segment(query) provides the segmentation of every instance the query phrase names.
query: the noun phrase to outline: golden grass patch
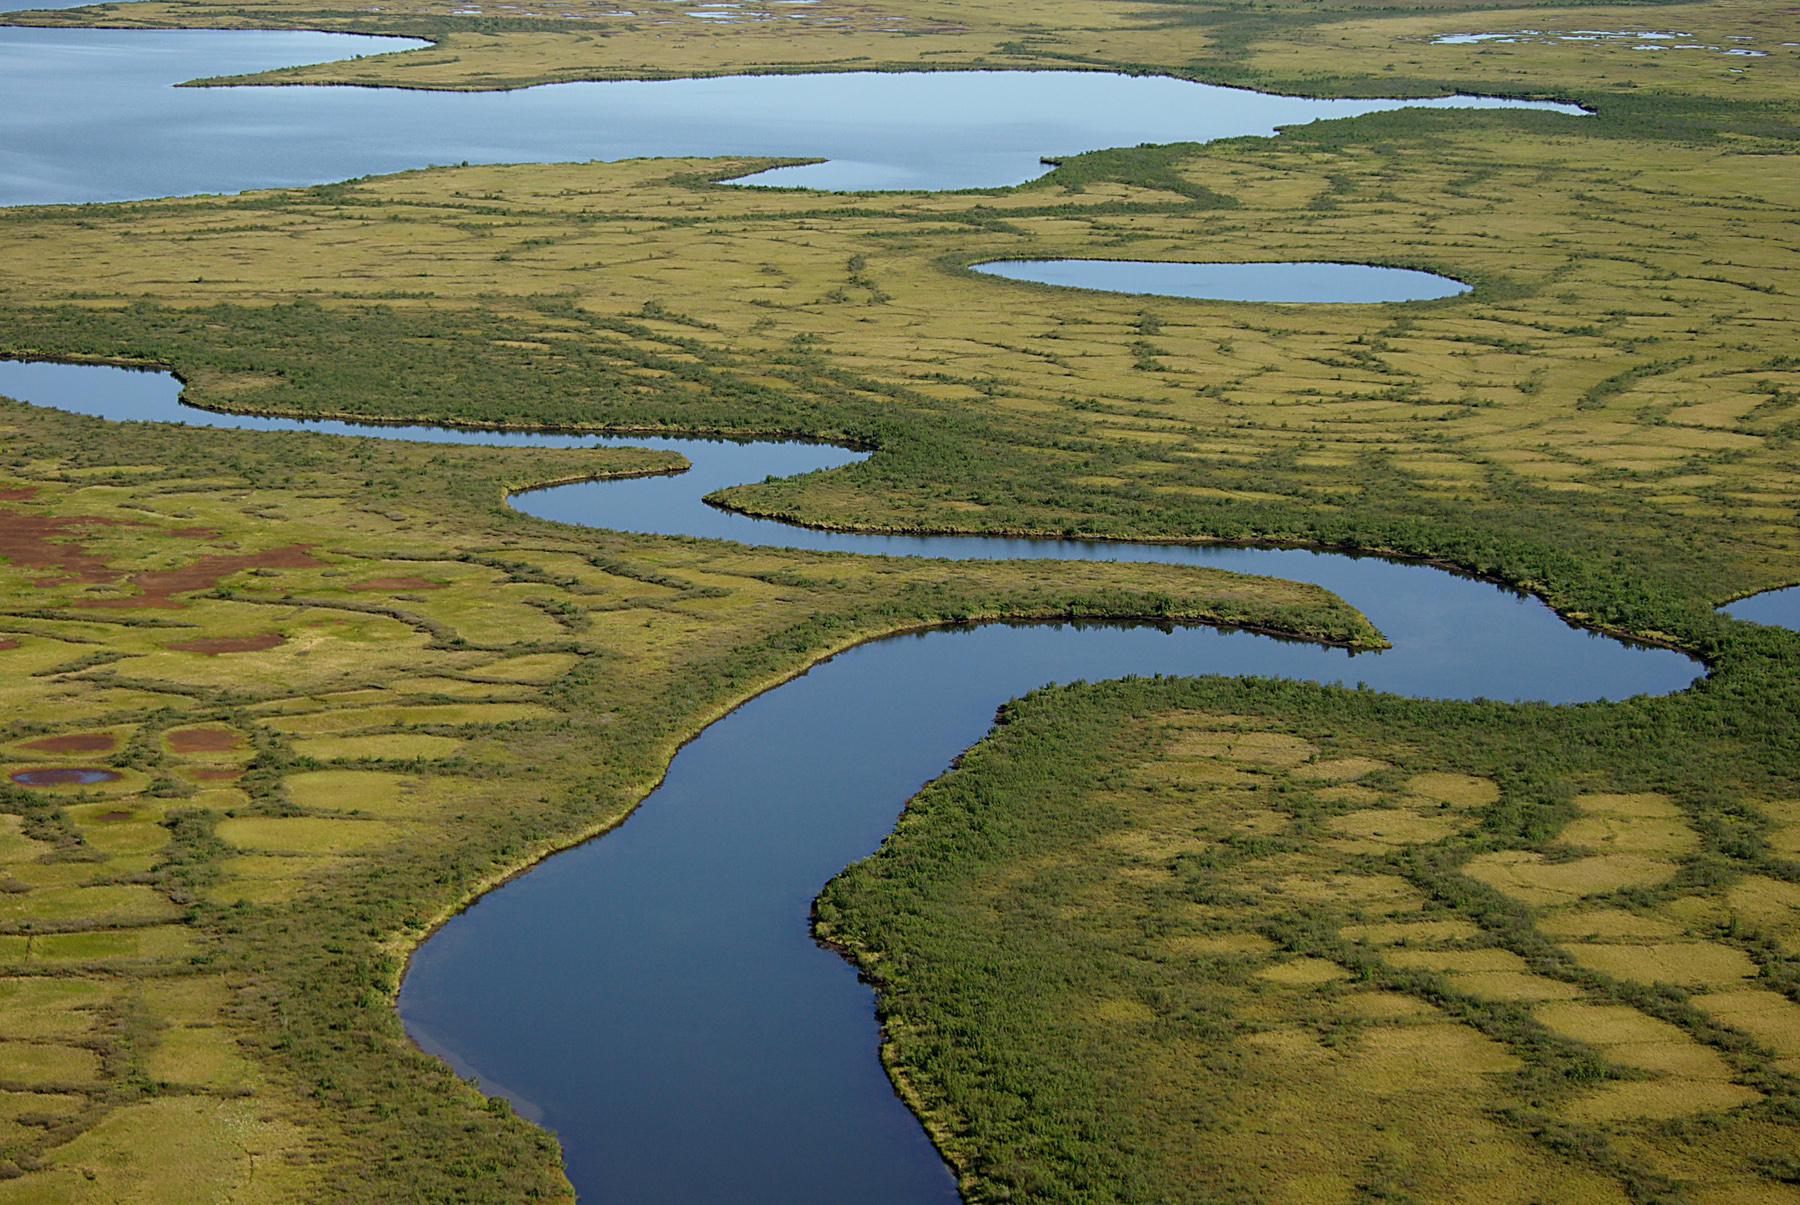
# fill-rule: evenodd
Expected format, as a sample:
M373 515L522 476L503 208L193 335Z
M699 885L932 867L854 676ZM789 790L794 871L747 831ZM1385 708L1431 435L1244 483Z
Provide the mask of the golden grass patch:
M1371 788L1355 785L1335 785L1312 788L1314 796L1327 802L1366 806L1383 802L1389 798L1385 793Z
M9 1040L0 1042L0 1081L26 1085L78 1085L96 1082L100 1076L100 1062L98 1054L86 1048L49 1043Z
M1283 895L1312 902L1363 905L1394 905L1402 903L1423 903L1423 893L1406 879L1391 875L1340 872L1336 873L1294 874L1281 877L1275 884Z
M1487 971L1455 974L1452 985L1458 990L1483 999L1525 1002L1575 999L1582 994L1579 986L1531 972Z
M1103 1025L1147 1023L1156 1020L1156 1012L1139 1001L1122 998L1111 998L1092 1002L1079 1010L1079 1015L1086 1021Z
M1256 972L1258 977L1273 982L1286 985L1310 985L1328 982L1349 977L1349 973L1336 963L1327 960L1309 957L1299 957L1264 968Z
M1298 777L1310 781L1326 781L1347 782L1356 780L1382 769L1389 768L1387 763L1368 757L1350 757L1346 758L1322 759L1306 764L1297 765L1292 772Z
M349 812L361 811L386 816L413 810L411 795L415 793L419 779L385 771L327 770L294 774L283 780L283 786L292 801L303 808Z
M1246 1091L1228 1133L1210 1136L1205 1149L1246 1186L1252 1199L1307 1205L1355 1201L1375 1170L1400 1178L1412 1198L1451 1205L1625 1205L1615 1181L1554 1156L1496 1121L1488 1111L1499 1097L1496 1077L1519 1066L1506 1048L1468 1027L1436 1020L1442 1014L1407 997L1352 994L1345 1005L1367 999L1373 1019L1399 1022L1370 1027L1346 1051L1326 1051L1307 1028L1288 1028L1244 1042Z
M1454 773L1423 773L1411 777L1405 785L1405 790L1415 795L1461 807L1470 808L1485 807L1499 799L1499 788L1489 779Z
M191 954L195 944L194 931L182 925L158 925L115 930L0 938L0 961L58 963L67 964L154 961L182 958Z
M1784 800L1761 803L1760 809L1773 824L1766 838L1772 849L1789 856L1800 854L1800 800Z
M1199 730L1183 733L1170 743L1166 753L1172 758L1218 758L1258 765L1277 766L1293 766L1311 760L1318 752L1318 748L1309 742L1285 734L1269 732L1232 732Z
M1163 938L1158 946L1171 954L1187 956L1247 955L1264 954L1274 949L1273 943L1261 935L1253 933L1210 933Z
M1652 818L1613 814L1584 816L1568 823L1559 835L1561 841L1570 845L1595 848L1605 852L1620 852L1681 855L1699 848L1699 836L1684 820Z
M1547 1003L1533 1010L1537 1019L1554 1032L1579 1041L1605 1047L1621 1044L1691 1043L1693 1039L1680 1028L1626 1005L1583 1002Z
M161 1030L156 1034L156 1044L143 1054L141 1064L145 1074L154 1080L170 1084L215 1089L241 1089L254 1087L263 1080L259 1066L244 1055L232 1030L216 1026L175 1025Z
M1661 917L1617 908L1591 908L1564 908L1547 912L1538 919L1537 928L1547 935L1559 938L1670 938L1682 936L1685 928Z
M1712 942L1691 941L1635 945L1615 944L1565 943L1564 947L1579 964L1623 980L1669 983L1686 987L1723 987L1736 985L1757 975L1757 967L1741 949Z
M146 854L163 849L170 841L171 835L168 829L153 821L125 822L100 822L82 825L83 833L90 846L103 852L112 860L124 855Z
M119 1205L215 1205L220 1201L257 1205L300 1198L311 1178L304 1168L281 1157L287 1152L303 1152L305 1140L294 1126L269 1116L254 1100L218 1100L206 1097L185 1096L120 1107L80 1137L50 1152L53 1170L16 1180L0 1189L0 1204L21 1205L34 1199L54 1201L62 1183L74 1186L71 1202L102 1201Z
M477 676L539 683L551 681L565 674L581 661L577 655L562 653L536 653L492 662L474 671Z
M1382 957L1393 965L1447 972L1524 972L1528 966L1521 957L1507 950L1495 948L1468 950L1423 950L1392 948L1383 951Z
M12 1039L70 1038L94 1028L96 1017L92 1010L107 1001L114 994L109 986L83 979L47 977L0 979L0 1037Z
M1592 1123L1605 1123L1636 1119L1665 1120L1736 1108L1761 1100L1761 1094L1752 1089L1730 1082L1675 1079L1613 1082L1590 1092L1560 1110L1571 1119Z
M1393 1019L1435 1016L1437 1011L1433 1006L1417 998L1399 993L1379 990L1350 993L1340 999L1343 1006L1355 1013L1373 1019Z
M1726 906L1751 928L1759 929L1789 941L1800 934L1800 885L1764 876L1744 877L1730 888L1726 897Z
M1577 795L1572 802L1584 814L1643 819L1683 820L1683 813L1668 797L1659 793L1649 792L1628 794L1604 793L1592 793Z
M1752 988L1742 988L1695 995L1690 1002L1715 1020L1743 1031L1781 1056L1800 1056L1800 1005L1775 991Z
M1453 834L1463 826L1457 817L1424 814L1397 808L1370 809L1333 816L1326 823L1331 831L1374 844L1392 846L1435 842Z
M1426 944L1446 941L1465 940L1479 936L1482 931L1479 926L1461 919L1441 919L1348 925L1339 928L1340 935L1347 940L1380 945L1407 944Z
M357 728L408 725L442 725L493 724L548 717L557 713L537 703L458 703L337 709L289 718L271 718L269 726L279 731L299 734L336 732Z
M34 919L59 920L80 917L107 923L174 917L176 910L164 894L148 886L111 885L90 887L51 888L0 896L0 920Z
M322 736L297 739L293 743L296 753L322 760L342 759L435 760L452 756L467 743L459 739L428 734L391 733L355 736Z
M1638 854L1611 854L1558 862L1547 861L1542 855L1524 851L1501 851L1473 857L1462 869L1466 875L1524 903L1538 905L1569 903L1588 895L1607 893L1629 886L1647 886L1668 880L1677 870L1674 864Z
M243 850L279 852L335 853L359 850L390 843L399 836L401 829L384 821L323 819L310 817L251 817L229 819L219 823L218 837Z
M1488 1038L1467 1026L1449 1023L1381 1029L1366 1036L1363 1058L1366 1070L1360 1078L1365 1086L1401 1093L1420 1081L1453 1079L1472 1085L1492 1074L1516 1070L1522 1062L1501 1043Z

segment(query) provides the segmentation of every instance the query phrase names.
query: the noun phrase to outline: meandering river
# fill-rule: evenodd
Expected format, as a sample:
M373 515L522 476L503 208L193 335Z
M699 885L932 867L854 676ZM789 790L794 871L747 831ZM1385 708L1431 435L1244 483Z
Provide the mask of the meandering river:
M1417 696L1575 701L1681 689L1699 668L1676 652L1632 647L1569 626L1539 601L1428 566L1298 550L938 537L885 537L809 531L720 511L701 499L724 485L845 465L860 454L829 446L369 427L212 414L180 406L173 377L104 367L0 362L0 394L102 417L487 444L646 445L679 449L694 466L680 475L558 486L514 499L524 512L572 524L876 555L1149 559L1202 564L1318 582L1363 610L1396 647L1368 655L1202 627L987 625L885 639L842 653L711 725L675 757L665 781L621 829L555 857L472 905L417 951L401 991L400 1013L414 1039L561 1136L570 1176L586 1202L865 1202L898 1205L954 1201L954 1183L880 1069L871 993L846 963L808 938L809 902L831 874L877 847L907 798L985 732L999 703L1047 682L1141 674L1252 674L1355 683Z
M842 467L862 454L821 445L500 433L243 418L182 408L173 377L113 368L0 362L0 394L106 418L488 444L675 447L694 466L682 475L555 487L515 498L520 511L564 523L873 555L1165 560L1317 581L1363 610L1396 647L1371 655L1200 627L976 626L880 640L839 655L712 724L674 758L665 781L615 833L559 855L472 905L418 950L401 991L400 1013L415 1039L558 1133L583 1200L613 1202L951 1202L955 1184L879 1068L871 994L846 964L808 938L809 903L826 878L876 847L907 798L987 729L997 704L1043 683L1129 674L1257 674L1366 685L1416 696L1576 701L1682 689L1700 668L1677 652L1636 648L1568 626L1539 601L1428 566L1287 549L853 535L809 531L719 511L702 498L728 484ZM1039 173L1041 156L1146 141L1198 140L1395 106L1395 101L1300 101L1164 80L1072 73L804 77L580 85L476 95L361 89L172 89L176 81L359 53L341 34L0 30L0 203L65 202L300 184L441 162L735 153L827 158L828 163L771 173L766 182L836 187L952 187L1013 183ZM364 53L395 45L363 39Z

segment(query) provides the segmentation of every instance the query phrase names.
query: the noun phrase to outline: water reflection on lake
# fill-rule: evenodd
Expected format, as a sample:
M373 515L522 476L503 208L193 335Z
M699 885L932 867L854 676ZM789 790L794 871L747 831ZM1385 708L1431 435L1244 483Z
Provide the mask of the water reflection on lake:
M1280 125L1409 106L1537 107L1578 114L1576 106L1479 98L1325 100L1277 96L1161 78L1090 72L933 72L735 76L707 79L554 84L507 92L458 92L349 87L174 88L176 82L391 51L421 44L401 39L307 32L0 28L0 204L97 201L302 185L446 163L546 162L655 156L745 155L828 159L827 163L763 173L753 182L835 189L943 189L1010 185L1043 173L1042 157L1145 142L1195 141L1272 132Z
M1002 261L971 265L974 271L1018 281L1122 293L1247 302L1292 303L1379 303L1437 299L1468 292L1470 287L1456 280L1426 272L1359 264L1319 262L1206 263L1110 260L1063 259Z
M1763 592L1725 605L1719 609L1736 619L1800 631L1800 585Z

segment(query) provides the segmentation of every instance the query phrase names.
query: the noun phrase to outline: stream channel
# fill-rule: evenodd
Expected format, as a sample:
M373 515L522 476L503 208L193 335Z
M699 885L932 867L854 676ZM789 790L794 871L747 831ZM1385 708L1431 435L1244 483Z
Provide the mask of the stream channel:
M1629 645L1569 626L1540 601L1426 565L1303 550L955 537L891 537L813 531L724 512L701 500L725 485L849 465L862 454L822 445L382 427L220 415L183 406L171 375L94 366L0 362L0 394L97 417L495 445L646 446L679 450L693 465L683 474L557 486L514 497L518 510L563 523L798 548L895 556L1162 560L1320 583L1363 611L1395 647L1369 654L1198 626L980 625L892 637L847 650L713 723L674 758L665 781L619 830L555 856L473 904L418 949L400 992L400 1014L414 1040L560 1135L570 1177L585 1202L857 1202L903 1205L956 1201L954 1182L879 1066L871 992L843 960L809 939L809 903L829 876L875 849L910 796L985 732L1001 702L1049 682L1143 674L1248 674L1366 685L1418 697L1532 699L1559 703L1680 690L1700 668L1683 654Z
M1568 626L1539 601L1429 566L1292 549L855 535L811 531L722 512L702 499L725 485L849 466L863 454L819 445L355 426L217 415L180 406L173 376L108 367L0 362L0 394L98 417L480 444L676 448L693 463L680 475L558 486L514 498L521 512L568 524L887 556L1160 560L1315 581L1361 609L1396 646L1370 655L1206 627L987 624L892 637L845 651L711 724L673 759L665 781L618 831L555 856L475 903L418 949L400 992L400 1014L414 1039L560 1135L570 1178L585 1202L840 1202L907 1205L956 1201L954 1181L879 1067L872 994L845 962L809 939L809 902L831 874L875 849L910 796L988 729L997 705L1044 683L1137 674L1251 674L1366 685L1418 697L1528 699L1562 703L1682 689L1700 668L1678 652L1634 647ZM1092 72L857 74L563 85L484 95L356 88L171 88L182 80L396 49L410 43L310 33L0 29L0 204L62 203L301 184L452 161L501 162L731 153L825 158L829 162L766 173L761 182L838 188L963 187L1018 183L1044 170L1039 157L1105 147L1270 132L1278 125L1399 106L1516 104L1460 96L1424 102L1306 100Z

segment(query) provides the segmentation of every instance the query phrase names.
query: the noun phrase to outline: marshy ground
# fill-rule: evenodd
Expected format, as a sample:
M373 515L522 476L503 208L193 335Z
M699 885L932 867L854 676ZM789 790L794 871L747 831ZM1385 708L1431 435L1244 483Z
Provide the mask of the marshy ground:
M728 492L744 510L847 527L1311 540L1432 557L1539 590L1567 615L1705 654L1712 680L1677 697L1561 708L1419 703L1363 692L1251 682L1104 683L1036 694L916 805L889 846L826 891L820 918L886 988L887 1058L977 1199L1779 1201L1794 1198L1800 965L1800 638L1715 617L1714 604L1800 575L1799 364L1791 208L1799 25L1746 3L1571 9L1324 9L1068 4L1018 14L976 4L709 9L391 5L379 11L143 3L8 18L48 24L298 26L427 35L432 48L281 73L281 79L484 88L540 80L894 65L1145 68L1226 83L1349 95L1510 90L1583 101L1596 115L1404 112L1216 144L1085 154L1026 188L950 195L770 193L718 184L761 163L722 160L439 169L286 192L1 213L0 351L169 364L199 404L300 414L819 435L876 446L865 465ZM566 1195L554 1142L405 1045L390 1004L401 958L437 917L540 853L617 822L681 741L734 702L851 641L918 624L991 615L1219 614L1353 637L1360 618L1320 591L1153 565L949 564L810 554L559 528L507 512L501 493L537 481L670 467L665 453L517 451L108 424L19 407L0 412L0 731L6 772L106 769L112 781L6 789L0 849L0 1172L0 1200L516 1200ZM1065 293L964 272L981 259L1047 257L1380 261L1470 281L1468 298L1393 307L1270 307Z

